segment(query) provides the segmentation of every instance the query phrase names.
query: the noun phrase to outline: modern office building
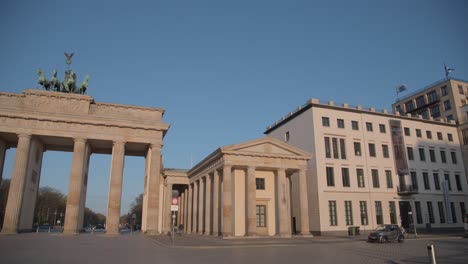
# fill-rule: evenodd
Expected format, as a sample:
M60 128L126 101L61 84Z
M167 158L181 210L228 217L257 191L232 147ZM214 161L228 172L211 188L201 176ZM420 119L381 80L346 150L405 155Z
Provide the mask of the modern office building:
M264 131L267 135L286 142L313 154L307 165L307 180L310 230L315 234L339 234L347 231L348 227L359 226L361 230L370 230L381 224L392 223L401 224L408 228L414 222L419 230L433 229L458 228L463 227L462 218L466 210L468 187L462 158L460 141L455 121L444 121L434 120L430 115L426 119L410 115L390 114L386 110L378 111L373 108L365 109L360 106L353 107L346 104L338 105L332 102L322 103L316 99L311 99L307 103L269 127Z

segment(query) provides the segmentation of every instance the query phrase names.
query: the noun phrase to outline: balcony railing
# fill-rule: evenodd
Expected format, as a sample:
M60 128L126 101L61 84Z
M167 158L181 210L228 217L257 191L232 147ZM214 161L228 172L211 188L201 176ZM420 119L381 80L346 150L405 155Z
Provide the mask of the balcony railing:
M397 191L399 195L406 195L417 194L418 192L418 188L417 186L409 185L399 185L401 186L397 186Z

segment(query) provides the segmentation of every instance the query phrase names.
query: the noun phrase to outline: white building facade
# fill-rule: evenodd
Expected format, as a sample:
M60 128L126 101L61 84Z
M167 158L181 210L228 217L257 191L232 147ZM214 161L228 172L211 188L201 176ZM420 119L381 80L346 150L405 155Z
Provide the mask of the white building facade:
M418 231L425 231L431 229L450 229L463 227L463 216L466 212L468 188L457 128L454 121L446 122L390 114L386 111L377 111L372 108L352 107L346 104L338 106L331 102L324 104L315 99L311 99L303 106L273 125L268 127L265 134L314 154L307 164L307 181L309 208L309 221L310 229L313 234L341 234L348 231L350 226L357 226L364 232L374 229L377 225L395 223L410 228L415 223Z

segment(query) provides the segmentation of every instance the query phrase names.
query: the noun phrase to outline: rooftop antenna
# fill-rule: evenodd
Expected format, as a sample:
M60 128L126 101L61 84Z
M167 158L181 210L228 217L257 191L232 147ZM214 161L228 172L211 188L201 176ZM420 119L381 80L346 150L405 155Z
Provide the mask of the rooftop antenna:
M446 79L449 79L449 75L453 70L454 72L454 68L447 67L444 61L444 67Z
M395 88L396 90L397 102L399 99L399 93L400 93L408 89L407 85L406 84L402 84L400 85Z

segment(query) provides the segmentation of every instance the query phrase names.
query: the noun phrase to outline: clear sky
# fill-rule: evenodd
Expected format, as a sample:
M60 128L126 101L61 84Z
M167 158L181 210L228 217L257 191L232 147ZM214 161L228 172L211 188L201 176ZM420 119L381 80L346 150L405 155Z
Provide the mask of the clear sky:
M427 0L357 1L202 1L41 1L5 0L0 2L0 91L20 93L25 89L37 87L37 69L41 67L49 78L54 67L62 75L65 68L64 51L75 52L72 66L80 82L88 72L91 76L89 93L96 101L166 108L164 120L172 126L164 139L163 157L165 167L189 168L219 147L261 137L266 127L311 98L388 109L395 98L395 86L406 83L410 91L421 88L444 77L443 62L455 69L452 76L468 80L468 1L431 1ZM86 206L102 213L106 212L110 162L110 155L92 155ZM49 185L67 193L72 153L49 152L45 154L41 186ZM143 189L144 159L128 157L125 163L122 213L127 212L129 204ZM11 148L7 153L4 178L11 177L15 151Z

